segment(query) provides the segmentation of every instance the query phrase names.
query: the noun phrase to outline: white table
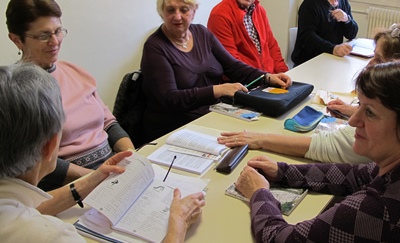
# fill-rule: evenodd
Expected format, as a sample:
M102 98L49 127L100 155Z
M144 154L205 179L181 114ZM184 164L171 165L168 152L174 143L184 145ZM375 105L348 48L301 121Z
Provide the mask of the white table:
M250 210L247 204L239 200L224 195L225 189L236 180L247 160L257 155L264 154L277 161L284 161L290 163L297 163L310 162L309 160L260 151L250 151L241 163L230 175L219 174L211 168L203 177L211 180L208 186L206 201L201 221L190 228L187 234L186 242L198 243L209 242L253 242L250 227ZM353 88L352 80L355 74L367 64L368 60L350 56L340 58L327 54L323 54L287 72L293 80L310 83L315 86L314 91L321 89L340 92L350 92ZM192 124L224 131L239 131L245 129L251 131L275 133L300 136L304 135L288 131L283 128L283 122L286 118L294 116L302 107L310 102L310 97L289 112L277 118L261 117L259 121L249 122L215 113L210 113L190 123ZM313 218L320 213L333 196L310 192L290 216L284 218L290 223L295 223ZM60 214L60 218L67 222L73 223L86 210L75 207ZM166 135L156 140L157 146L145 146L140 152L147 156L165 142ZM174 172L183 173L178 171Z

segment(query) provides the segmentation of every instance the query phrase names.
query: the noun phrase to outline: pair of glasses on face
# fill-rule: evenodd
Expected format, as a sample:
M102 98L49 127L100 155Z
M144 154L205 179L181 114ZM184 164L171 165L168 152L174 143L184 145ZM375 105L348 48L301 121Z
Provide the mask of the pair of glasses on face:
M58 28L55 32L44 32L38 35L25 34L25 36L39 41L42 42L47 42L51 39L54 34L58 40L60 40L64 38L67 34L68 33L67 29L62 28Z

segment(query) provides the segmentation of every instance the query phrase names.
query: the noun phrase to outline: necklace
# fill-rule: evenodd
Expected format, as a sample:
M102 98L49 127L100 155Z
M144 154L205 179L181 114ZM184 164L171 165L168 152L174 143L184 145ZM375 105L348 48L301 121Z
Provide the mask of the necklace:
M46 68L48 69L44 69L49 73L52 73L56 68L56 66L53 62L51 66L52 67Z
M189 39L189 35L187 35L186 40L184 43L180 43L176 41L175 40L175 44L184 48L185 49L187 49L187 45L189 41L190 37Z

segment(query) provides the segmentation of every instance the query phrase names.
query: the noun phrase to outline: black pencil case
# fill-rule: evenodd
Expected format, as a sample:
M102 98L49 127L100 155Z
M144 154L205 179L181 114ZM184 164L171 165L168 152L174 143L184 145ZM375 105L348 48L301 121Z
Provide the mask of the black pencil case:
M223 157L218 165L217 164L216 170L221 173L228 174L230 174L234 169L241 161L244 158L248 151L248 145L242 145L244 146L239 146L232 149Z
M314 86L310 84L298 82L294 81L291 86L286 90L289 92L283 93L270 93L265 91L269 88L274 88L267 85L263 85L256 88L247 93L246 92L238 91L235 93L234 97L230 97L224 96L220 98L222 102L234 105L241 105L252 108L263 113L264 115L272 117L277 117L283 114L291 109L302 101L308 97L313 90Z

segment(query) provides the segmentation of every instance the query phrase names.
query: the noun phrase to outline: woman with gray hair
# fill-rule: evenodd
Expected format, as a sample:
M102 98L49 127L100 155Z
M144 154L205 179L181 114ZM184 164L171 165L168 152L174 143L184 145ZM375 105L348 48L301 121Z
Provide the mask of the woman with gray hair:
M65 223L53 216L43 215L35 208L41 203L50 199L51 195L46 193L37 187L38 182L45 176L55 169L57 156L61 138L61 132L65 119L59 86L53 77L40 67L29 63L0 67L0 125L1 129L0 138L0 233L2 242L29 242L33 240L37 242L85 242L83 238L79 235L73 225ZM205 204L203 192L196 193L181 199L179 190L175 188L174 197L170 209L170 217L166 242L183 242L187 228L201 216L201 207ZM56 190L59 196L63 195L63 201L71 206L75 204L75 199L81 204L83 199L102 181L111 173L124 173L124 168L115 165L133 152L125 151L114 155L88 176ZM58 207L58 204L50 203L46 206L50 208ZM69 187L74 188L73 198L70 194Z

